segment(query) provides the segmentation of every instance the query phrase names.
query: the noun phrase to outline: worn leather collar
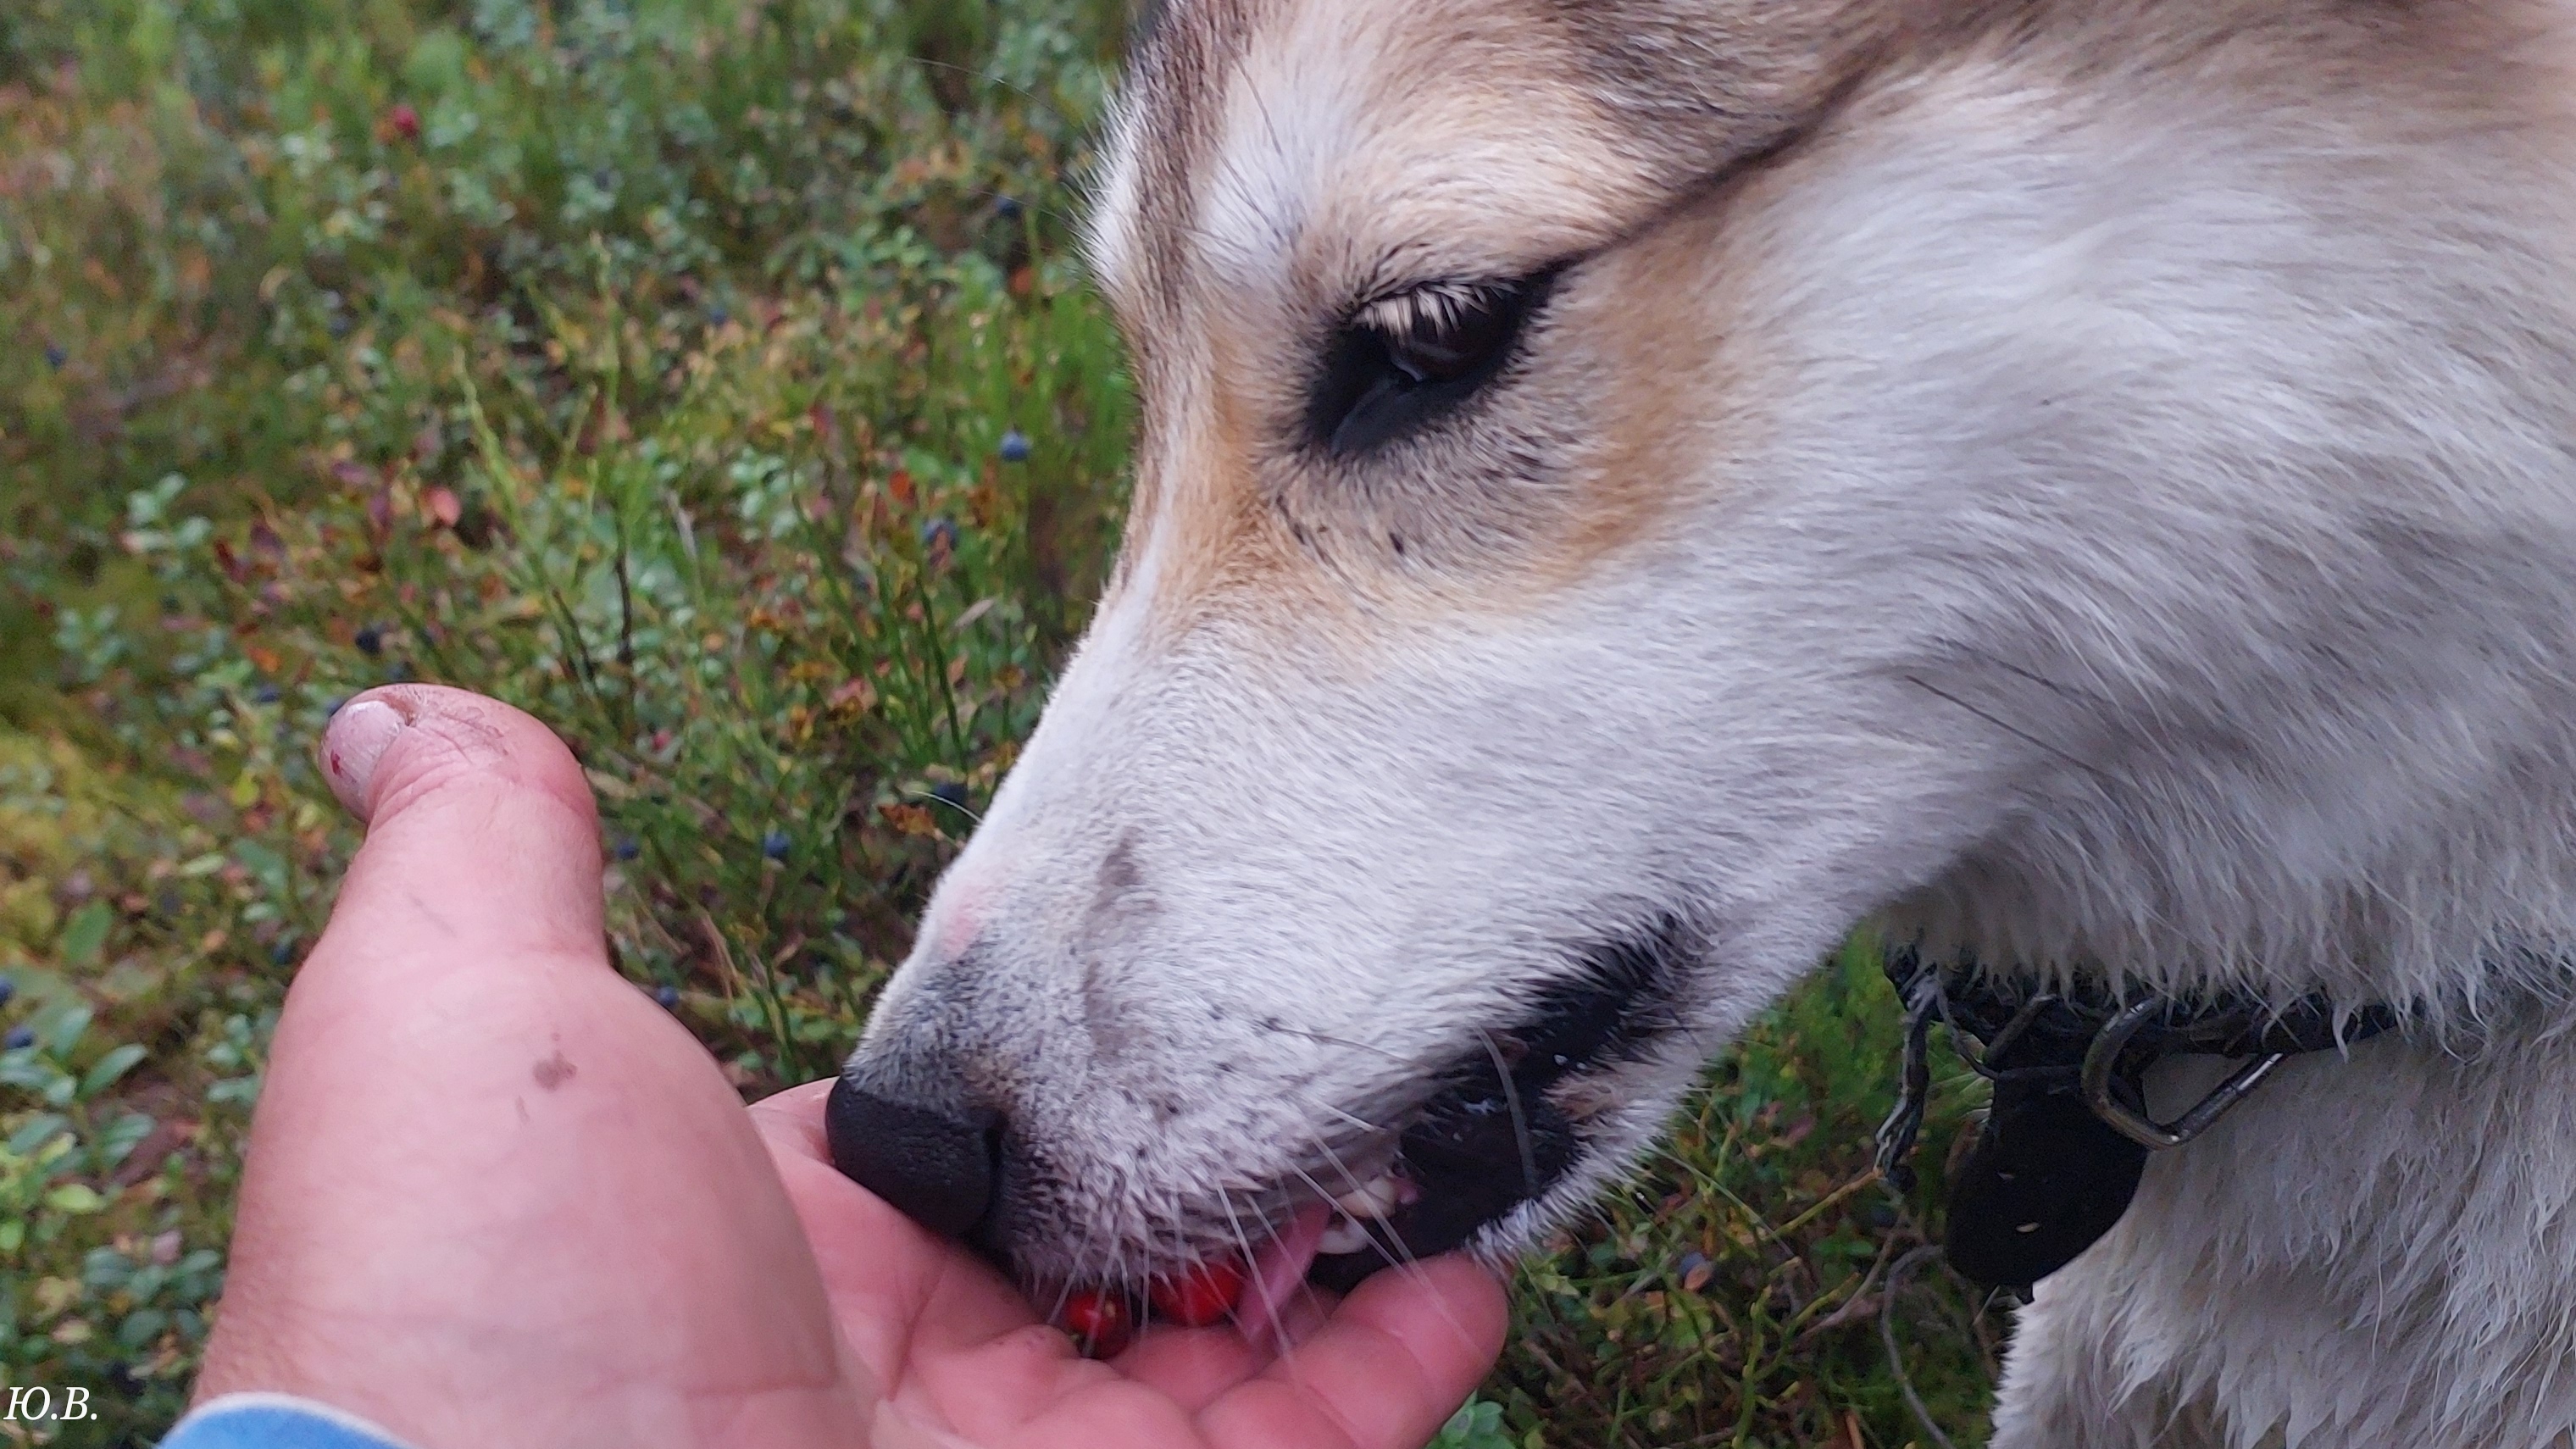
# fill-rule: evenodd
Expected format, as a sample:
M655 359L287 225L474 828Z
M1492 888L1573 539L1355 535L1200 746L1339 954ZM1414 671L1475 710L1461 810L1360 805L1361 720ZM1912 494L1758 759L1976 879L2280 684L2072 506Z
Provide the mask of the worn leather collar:
M2128 1210L2149 1153L2186 1144L2255 1088L2288 1055L2338 1049L2396 1026L2401 1016L2383 1003L2340 1014L2324 997L2308 997L2279 1012L2232 994L2188 1001L2137 989L2115 995L2105 985L2053 990L2028 977L1979 970L1974 963L1929 964L1911 947L1890 952L1884 966L1908 1012L1900 1099L1877 1135L1881 1176L1903 1192L1915 1181L1909 1162L1928 1099L1928 1032L1935 1019L1946 1024L1963 1059L1994 1084L1992 1106L1950 1188L1945 1246L1950 1265L1973 1281L2022 1294L2108 1232ZM2167 1058L2189 1054L2250 1060L2179 1119L2159 1123L2148 1114L2141 1081L2151 1066Z

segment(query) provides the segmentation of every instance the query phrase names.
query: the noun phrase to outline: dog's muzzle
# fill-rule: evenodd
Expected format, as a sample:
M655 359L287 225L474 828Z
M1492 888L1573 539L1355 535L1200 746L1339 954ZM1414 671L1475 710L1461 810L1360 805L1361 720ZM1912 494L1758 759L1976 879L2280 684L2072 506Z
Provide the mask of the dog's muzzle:
M1572 949L1563 973L1523 997L1501 1021L1459 1029L1452 1056L1397 1087L1400 1098L1350 1096L1378 1125L1345 1108L1336 1119L1362 1127L1360 1135L1310 1133L1317 1159L1283 1161L1274 1143L1237 1166L1218 1161L1207 1176L1243 1182L1268 1171L1266 1186L1214 1188L1118 1256L1137 1280L1245 1251L1254 1268L1344 1291L1375 1271L1468 1245L1524 1207L1553 1193L1586 1159L1588 1119L1609 1098L1604 1078L1650 1058L1679 1026L1680 975L1699 957L1699 939L1675 919L1655 919L1639 930ZM1079 1194L1046 1187L1051 1145L1012 1123L1005 1098L974 1089L967 1081L985 1066L949 1056L947 1034L917 1021L854 1058L829 1095L825 1127L834 1166L927 1229L970 1245L1009 1270L1060 1273L1069 1248L1094 1238ZM1300 1261L1270 1264L1249 1240L1299 1244Z

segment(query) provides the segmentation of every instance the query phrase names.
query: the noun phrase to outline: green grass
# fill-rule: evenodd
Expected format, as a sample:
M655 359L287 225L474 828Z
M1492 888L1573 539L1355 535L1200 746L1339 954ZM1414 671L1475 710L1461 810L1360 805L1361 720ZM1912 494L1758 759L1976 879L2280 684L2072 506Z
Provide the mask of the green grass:
M1114 547L1131 404L1114 333L1073 261L1071 214L1122 23L1114 0L555 0L17 0L0 10L0 324L19 344L0 351L0 961L27 1044L0 1049L0 1381L89 1389L109 1417L62 1431L0 1424L7 1442L147 1443L176 1413L217 1296L239 1150L277 1001L355 840L302 753L336 699L389 678L439 678L521 703L572 739L603 798L617 961L676 1005L748 1092L822 1073L846 1050L926 891L1029 728ZM1846 957L1715 1068L1663 1160L1522 1274L1516 1344L1447 1445L1904 1444L1921 1438L1890 1380L1871 1311L1891 1255L1920 1240L1940 1175L1907 1204L1862 1179L1893 1071L1894 1009L1868 960ZM1920 1386L1954 1434L1975 1437L1996 1333L1954 1285L1930 1282L1898 1304ZM1947 1081L1937 1118L1955 1123L1968 1094Z

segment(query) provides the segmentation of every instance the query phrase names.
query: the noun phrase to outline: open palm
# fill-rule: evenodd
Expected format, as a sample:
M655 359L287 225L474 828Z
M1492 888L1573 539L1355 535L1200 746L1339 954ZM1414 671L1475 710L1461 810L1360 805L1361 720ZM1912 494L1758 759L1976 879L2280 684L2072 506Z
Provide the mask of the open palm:
M460 691L406 685L365 695L336 717L322 754L335 789L371 825L327 930L290 991L253 1128L229 1278L199 1395L260 1388L304 1394L359 1413L430 1449L681 1445L1184 1449L1405 1449L1425 1442L1493 1360L1505 1321L1502 1293L1486 1273L1457 1259L1379 1276L1339 1305L1310 1304L1286 1321L1296 1348L1278 1357L1227 1328L1153 1331L1114 1363L1087 1362L1005 1280L967 1251L927 1234L831 1168L821 1126L826 1083L795 1089L746 1110L688 1033L607 966L596 823L587 783L561 742L525 714Z

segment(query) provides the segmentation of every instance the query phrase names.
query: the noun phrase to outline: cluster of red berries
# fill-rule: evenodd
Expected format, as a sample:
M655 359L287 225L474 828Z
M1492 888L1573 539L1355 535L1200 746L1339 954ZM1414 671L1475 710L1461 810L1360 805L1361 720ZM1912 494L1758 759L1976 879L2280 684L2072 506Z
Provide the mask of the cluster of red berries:
M1247 1279L1243 1265L1229 1260L1203 1263L1179 1275L1156 1278L1148 1284L1147 1297L1159 1318L1186 1327L1205 1327L1224 1319L1237 1306ZM1131 1342L1136 1326L1129 1297L1113 1289L1089 1288L1069 1294L1059 1320L1085 1356L1103 1359L1116 1356Z

